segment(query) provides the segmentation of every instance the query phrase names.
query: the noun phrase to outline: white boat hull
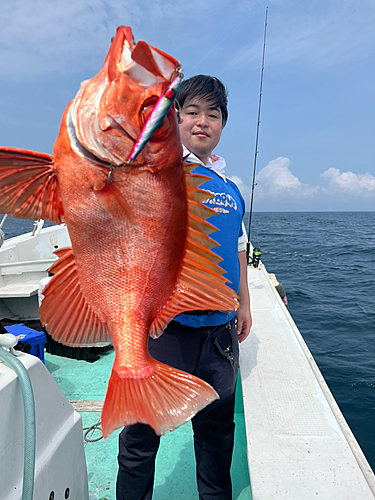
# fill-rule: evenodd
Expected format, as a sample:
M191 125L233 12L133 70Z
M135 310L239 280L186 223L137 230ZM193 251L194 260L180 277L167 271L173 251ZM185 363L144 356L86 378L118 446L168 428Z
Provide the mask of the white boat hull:
M31 232L6 240L0 249L0 320L5 318L16 321L39 320L38 309L38 295L39 283L41 279L48 276L48 270L57 258L53 252L60 248L70 246L70 240L67 227L63 225L46 228L32 236Z

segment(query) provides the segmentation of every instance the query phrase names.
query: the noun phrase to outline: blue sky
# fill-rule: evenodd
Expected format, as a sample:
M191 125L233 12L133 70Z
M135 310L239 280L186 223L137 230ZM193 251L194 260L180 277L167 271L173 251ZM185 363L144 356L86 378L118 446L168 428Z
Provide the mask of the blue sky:
M218 76L229 89L229 119L216 152L227 160L227 175L237 182L248 203L252 180L265 10L269 6L262 112L254 207L256 211L323 210L375 210L375 2L371 0L312 0L308 1L286 0L219 0L215 1L107 0L14 0L0 5L0 144L51 153L65 107L77 92L80 82L94 76L101 67L116 27L121 24L131 26L136 39L142 39L181 60L186 77L201 73Z

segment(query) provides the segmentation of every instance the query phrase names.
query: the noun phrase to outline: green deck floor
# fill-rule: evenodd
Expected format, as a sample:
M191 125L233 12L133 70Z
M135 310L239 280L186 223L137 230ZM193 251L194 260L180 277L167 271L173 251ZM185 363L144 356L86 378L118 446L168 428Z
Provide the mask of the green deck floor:
M156 473L153 500L198 500L195 479L195 464L192 437L191 423L187 423L173 432L166 435L162 439L156 462ZM114 351L108 351L100 356L99 360L92 363L52 355L45 352L45 365L55 379L68 400L88 400L103 401L108 383L114 357ZM115 489L117 470L118 431L107 438L99 441L85 444L90 500L115 500ZM241 393L237 394L235 419L236 423L235 445L232 468L233 494L233 500L251 500L251 494L246 453L246 440ZM91 426L99 420L101 414L97 412L82 412L83 427ZM94 432L92 438L97 437Z

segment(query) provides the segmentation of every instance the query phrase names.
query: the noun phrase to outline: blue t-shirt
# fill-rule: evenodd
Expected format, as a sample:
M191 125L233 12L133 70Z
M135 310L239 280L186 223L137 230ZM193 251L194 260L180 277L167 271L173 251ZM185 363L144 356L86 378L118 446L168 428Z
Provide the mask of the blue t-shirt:
M238 239L242 234L242 220L245 210L245 203L241 194L237 186L227 178L226 181L212 170L200 165L192 172L194 173L208 176L212 178L199 187L215 196L203 204L218 212L207 220L220 231L210 234L210 238L214 239L220 246L211 249L224 260L218 265L227 272L223 276L232 282L226 284L238 293L240 278L240 266L238 256ZM231 320L235 314L234 310L227 313L219 311L214 311L213 313L204 315L189 314L181 313L173 319L186 326L196 327L207 326L215 326L223 324Z

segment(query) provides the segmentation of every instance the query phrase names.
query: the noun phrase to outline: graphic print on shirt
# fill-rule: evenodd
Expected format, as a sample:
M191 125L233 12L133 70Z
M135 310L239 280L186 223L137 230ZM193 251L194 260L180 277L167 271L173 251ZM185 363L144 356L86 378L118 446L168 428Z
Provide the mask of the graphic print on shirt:
M231 208L237 211L237 205L235 199L231 195L224 192L220 193L216 193L209 190L205 190L212 198L202 202L207 205L212 209L218 213L229 213L226 207Z

